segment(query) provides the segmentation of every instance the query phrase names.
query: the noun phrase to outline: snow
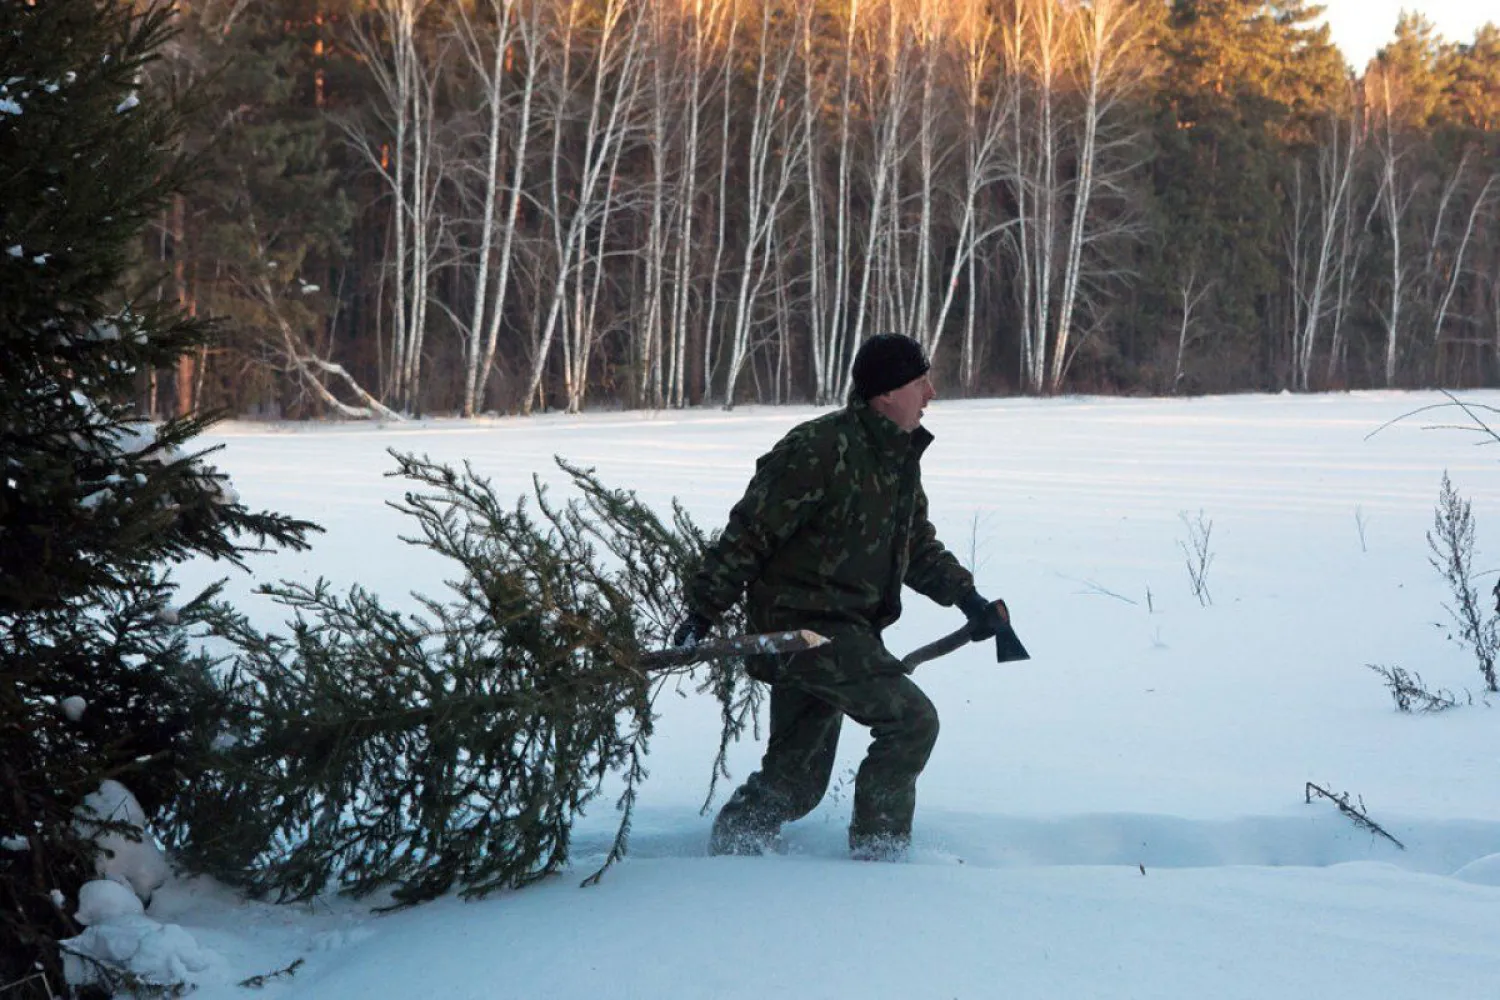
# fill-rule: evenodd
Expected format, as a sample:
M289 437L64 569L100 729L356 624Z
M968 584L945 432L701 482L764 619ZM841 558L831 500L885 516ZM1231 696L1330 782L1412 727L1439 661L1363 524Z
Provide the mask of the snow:
M79 506L85 509L93 510L113 500L114 494L110 488L103 488L87 495L79 501Z
M142 902L149 901L154 891L163 885L170 876L170 867L147 827L144 811L132 793L117 780L106 779L97 791L85 797L78 821L80 829L86 832L96 830L101 822L125 823L134 828L140 839L131 839L121 832L105 831L93 839L103 849L96 863L98 873L105 878L128 886Z
M84 926L102 924L116 919L144 914L144 905L131 889L123 884L109 879L101 879L85 883L80 889L78 907L74 918Z
M79 722L87 708L87 700L80 696L71 696L62 700L60 705L65 717L72 722Z
M627 857L591 889L577 886L607 852L618 815L601 802L576 827L574 871L540 886L467 904L451 898L385 915L339 896L290 907L242 900L205 878L172 880L154 893L143 919L183 930L177 964L205 1000L243 996L238 981L268 975L263 995L278 998L879 998L1486 998L1500 996L1500 956L1492 930L1500 894L1500 720L1469 652L1451 640L1442 581L1428 563L1427 536L1443 471L1474 505L1484 597L1500 552L1500 454L1475 435L1431 426L1468 422L1448 409L1376 429L1443 396L1375 392L1331 396L937 401L923 473L940 537L977 570L981 593L1005 599L1032 661L995 665L992 644L977 643L915 671L944 720L936 751L920 782L913 855L905 865L850 862L844 845L853 777L868 735L847 726L829 794L814 814L784 830L784 854L754 859L705 857L710 817L699 813L719 732L716 705L699 697L664 698ZM559 454L663 509L678 495L702 527L718 529L763 451L814 408L753 408L353 426L227 424L211 437L248 505L314 519L329 529L311 552L262 558L260 577L363 585L398 607L415 606L411 591L439 595L450 568L396 540L410 525L385 504L402 494L387 447L473 465L509 497L527 491L533 472L560 486ZM1399 715L1370 663L1402 666L1459 695L1460 707L1434 715ZM954 629L962 616L907 592L905 617L885 637L898 656ZM1194 596L1184 549L1198 511L1211 527L1207 607ZM1355 826L1327 799L1305 800L1308 781L1352 798L1407 849ZM262 628L286 615L236 578L230 596ZM729 757L735 783L754 769L764 742L746 740ZM180 573L186 591L220 575L206 563ZM1500 393L1464 397L1500 407Z
M118 913L88 927L79 935L63 941L64 975L68 982L76 986L90 985L98 979L97 961L126 969L149 983L169 984L189 981L212 968L218 956L202 948L188 931L175 924L164 924L140 914ZM87 883L84 889L101 883Z

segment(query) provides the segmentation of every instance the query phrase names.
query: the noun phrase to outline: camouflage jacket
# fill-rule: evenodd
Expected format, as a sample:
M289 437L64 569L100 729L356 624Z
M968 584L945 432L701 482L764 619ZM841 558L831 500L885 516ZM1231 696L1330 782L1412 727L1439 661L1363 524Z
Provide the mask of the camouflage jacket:
M883 630L900 616L902 583L940 604L951 607L974 586L972 576L937 539L920 479L919 459L934 437L922 427L909 434L857 398L843 409L796 426L758 461L755 475L686 590L689 607L714 620L747 593L746 612L752 629L771 630L808 627L835 632L851 626Z

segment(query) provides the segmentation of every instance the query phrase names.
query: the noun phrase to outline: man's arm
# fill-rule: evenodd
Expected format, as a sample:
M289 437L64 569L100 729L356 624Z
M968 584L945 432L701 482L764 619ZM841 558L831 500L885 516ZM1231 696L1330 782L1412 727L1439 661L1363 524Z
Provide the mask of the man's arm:
M912 521L908 553L908 568L904 583L942 606L954 606L975 589L973 576L939 540L928 516L928 502L924 491L919 485Z
M830 460L795 432L782 439L757 465L757 470L741 500L732 508L724 532L707 548L702 566L688 583L685 593L691 611L713 621L736 603L774 553L804 525L824 499Z

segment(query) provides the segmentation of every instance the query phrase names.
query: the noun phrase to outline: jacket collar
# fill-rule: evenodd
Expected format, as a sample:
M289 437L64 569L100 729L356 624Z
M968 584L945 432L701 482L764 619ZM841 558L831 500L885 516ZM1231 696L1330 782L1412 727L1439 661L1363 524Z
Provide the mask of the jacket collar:
M867 401L852 395L847 406L863 427L874 445L880 450L902 459L909 454L919 459L934 440L934 435L924 427L920 426L911 432L905 432L892 421L872 408Z

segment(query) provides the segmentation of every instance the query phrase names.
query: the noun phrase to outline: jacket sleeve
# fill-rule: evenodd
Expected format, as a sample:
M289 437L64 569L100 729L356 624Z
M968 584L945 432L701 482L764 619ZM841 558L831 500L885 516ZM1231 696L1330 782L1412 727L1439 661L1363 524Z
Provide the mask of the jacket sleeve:
M928 516L928 502L924 490L918 485L908 552L908 567L904 583L942 606L953 606L974 587L973 576L939 540Z
M828 463L813 442L791 433L758 461L756 472L740 501L731 509L725 529L707 549L702 565L685 588L688 607L714 621L739 600L747 588L759 575L766 562L812 517L827 494Z

